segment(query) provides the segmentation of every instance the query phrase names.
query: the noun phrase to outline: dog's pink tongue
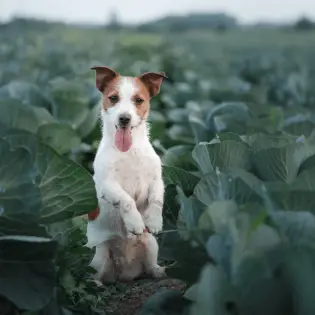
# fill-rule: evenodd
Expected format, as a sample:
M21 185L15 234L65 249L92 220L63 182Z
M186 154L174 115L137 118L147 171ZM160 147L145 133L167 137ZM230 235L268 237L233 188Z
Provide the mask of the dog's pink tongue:
M132 144L131 128L118 128L115 135L115 145L119 151L124 152L125 152L129 150Z

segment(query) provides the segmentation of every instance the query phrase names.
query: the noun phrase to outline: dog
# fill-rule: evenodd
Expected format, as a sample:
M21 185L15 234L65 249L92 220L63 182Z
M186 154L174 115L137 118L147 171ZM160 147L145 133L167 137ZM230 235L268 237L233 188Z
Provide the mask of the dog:
M90 266L96 270L95 279L102 282L130 281L144 274L156 278L165 277L165 267L158 266L158 256L159 246L154 235L162 231L163 227L162 211L164 200L164 185L162 177L162 163L152 146L149 137L149 128L147 120L149 115L151 98L158 94L163 80L167 78L164 72L147 72L135 77L122 76L113 69L102 66L97 66L90 68L95 71L96 87L102 95L101 106L102 137L93 164L95 185L99 207L96 212L90 214L87 226L87 247L96 248Z

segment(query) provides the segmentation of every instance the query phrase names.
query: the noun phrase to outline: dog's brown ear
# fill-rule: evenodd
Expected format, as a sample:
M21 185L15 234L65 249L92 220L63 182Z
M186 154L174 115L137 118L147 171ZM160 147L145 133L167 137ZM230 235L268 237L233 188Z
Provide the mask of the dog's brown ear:
M108 83L116 77L118 76L118 73L112 69L108 67L102 66L95 66L90 69L96 71L96 85L97 89L101 92L103 92L105 87L109 84Z
M167 77L165 73L163 72L147 72L140 75L139 78L146 86L147 87L151 97L155 96L159 93L161 84L162 84L163 79L166 79Z

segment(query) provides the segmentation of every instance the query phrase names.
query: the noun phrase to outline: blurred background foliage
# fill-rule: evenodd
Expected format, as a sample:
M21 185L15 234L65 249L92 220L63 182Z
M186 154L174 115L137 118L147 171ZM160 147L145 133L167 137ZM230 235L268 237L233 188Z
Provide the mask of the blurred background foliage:
M126 75L137 75L146 71L165 71L169 79L164 82L160 94L153 99L150 118L152 143L162 160L166 191L164 210L165 228L159 237L161 262L169 264L168 275L183 280L188 289L184 295L175 291L162 291L145 302L140 314L242 314L288 314L311 315L315 314L314 291L315 177L314 107L315 103L315 23L304 16L292 24L276 25L269 23L242 25L235 17L221 13L189 14L185 16L171 16L139 25L124 25L113 11L109 24L100 26L74 25L21 18L0 25L0 295L0 308L3 314L110 314L108 305L113 295L127 290L122 284L100 288L91 281L87 265L93 253L85 247L85 221L81 216L94 209L97 204L92 177L92 163L100 139L99 108L100 95L95 87L92 65L107 65Z

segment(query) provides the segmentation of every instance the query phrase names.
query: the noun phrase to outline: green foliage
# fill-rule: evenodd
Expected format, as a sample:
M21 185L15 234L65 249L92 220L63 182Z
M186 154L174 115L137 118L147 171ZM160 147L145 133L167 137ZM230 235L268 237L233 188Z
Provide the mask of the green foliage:
M12 303L17 310L38 311L48 306L56 297L56 288L57 272L54 262L57 251L57 243L50 233L48 224L66 220L85 213L97 206L92 176L84 169L70 160L57 154L52 148L40 142L40 140L27 131L7 128L2 126L0 132L0 149L1 153L0 186L0 244L1 248L0 261L0 294Z
M0 33L0 248L0 308L10 314L103 314L114 286L99 287L91 279L88 264L94 252L85 247L85 222L80 216L94 209L97 204L91 172L91 166L100 136L99 120L99 94L94 85L94 73L88 70L92 64L105 64L132 76L147 71L165 71L170 79L164 82L160 94L151 101L150 134L153 145L163 161L163 176L165 184L164 230L159 237L161 259L169 263L168 274L185 281L189 288L184 295L170 291L160 292L146 301L140 314L193 314L275 314L314 314L314 242L315 228L314 205L315 174L314 117L314 36L313 32L239 30L216 33L189 32L180 36L168 34L162 38L158 35L141 35L131 31L111 32L101 29L83 29L57 24L53 25L20 19L4 26L5 32ZM191 15L191 23L195 23L196 16Z

